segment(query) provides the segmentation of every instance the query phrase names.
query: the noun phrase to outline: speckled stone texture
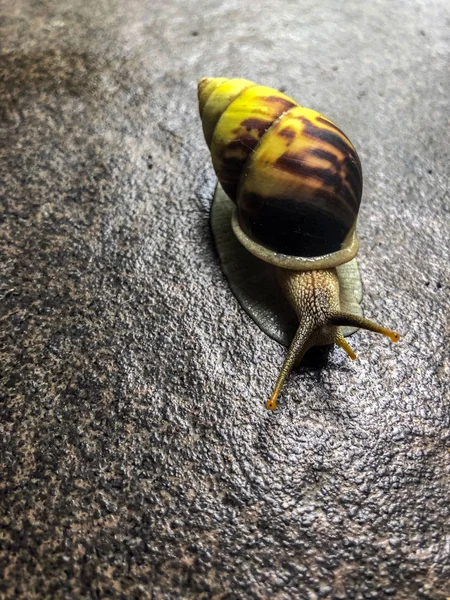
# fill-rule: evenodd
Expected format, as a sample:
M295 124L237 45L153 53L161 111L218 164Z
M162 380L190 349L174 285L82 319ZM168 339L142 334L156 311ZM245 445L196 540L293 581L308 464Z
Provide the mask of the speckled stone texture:
M5 599L306 599L444 599L450 595L449 532L449 238L450 5L447 0L302 1L70 0L0 0L1 228L1 357L0 598ZM196 82L203 75L246 77L278 88L336 121L356 144L364 166L365 188L359 223L365 314L403 333L399 345L363 331L350 338L360 360L351 363L338 348L298 369L289 379L275 414L264 407L286 350L264 335L237 304L221 272L207 221L215 180L197 113Z

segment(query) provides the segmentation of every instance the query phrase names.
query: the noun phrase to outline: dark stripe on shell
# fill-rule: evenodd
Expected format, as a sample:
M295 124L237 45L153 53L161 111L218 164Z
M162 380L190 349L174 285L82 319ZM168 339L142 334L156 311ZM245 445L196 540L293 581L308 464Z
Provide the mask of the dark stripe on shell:
M348 170L352 172L349 179L350 179L354 182L359 181L359 184L355 186L355 190L359 188L362 189L362 170L360 161L358 155L347 136L333 123L322 117L317 117L316 120L332 128L342 135L349 144L345 144L344 140L340 140L339 147L346 147L345 155L347 159L345 165ZM323 136L322 140L330 143L331 140ZM319 130L324 131L320 127ZM337 147L335 143L332 144Z
M271 125L273 121L269 121L256 118L248 118L241 122L241 127L245 128L249 132L256 129L259 139ZM237 130L234 132L239 133L240 130Z
M348 196L348 191L340 174L333 169L327 168L321 168L309 165L299 156L286 153L275 162L277 167L298 177L301 177L303 184L307 185L308 179L317 181L323 186L332 188L334 193L338 196L344 197Z
M258 142L258 139L249 134L243 135L236 139L230 142L223 148L222 155L222 160L220 166L217 171L218 178L228 196L234 201L236 200L237 188L241 175L242 170L249 156Z
M225 145L220 152L221 158L221 162L216 171L218 177L225 191L230 198L235 201L237 193L237 189L243 168L248 158L261 138L265 133L286 109L296 105L293 103L275 96L261 99L264 103L267 99L272 104L271 111L273 114L271 120L254 117L250 117L242 121L239 127L231 131L236 137ZM276 103L278 109L273 108Z
M281 137L286 138L289 142L290 143L294 140L296 135L296 131L290 127L288 126L287 126L277 131L277 135Z
M309 151L309 154L316 157L329 162L337 168L339 168L342 162L335 154L326 150L318 148L314 148Z
M345 142L340 136L333 132L315 125L305 117L297 117L304 125L303 134L312 139L320 141L331 145L337 149L342 154L346 157L349 156L355 156L355 152L351 145Z
M333 168L322 168L308 165L307 160L308 152L300 155L287 152L278 158L275 164L276 167L301 179L303 184L307 186L308 178L320 182L322 187L331 187L336 198L349 205L356 215L360 202L360 198L343 177L344 173L341 164L338 172Z
M345 162L343 172L345 174L345 178L349 186L358 200L359 202L362 195L363 182L360 164L358 160L354 160L351 156Z
M252 151L254 147L258 142L256 138L250 135L241 135L239 138L230 142L224 147L223 154L226 161L227 159L227 154L229 154L229 151L234 151L240 149L248 154L248 151Z
M309 201L312 205L316 202L323 204L327 204L329 208L334 207L333 212L339 211L339 215L341 220L349 223L354 222L357 218L359 203L357 205L349 195L344 197L336 195L334 191L332 192L322 188L318 188L312 191Z
M361 166L358 155L350 143L347 144L341 137L333 132L327 130L316 126L304 117L298 117L304 124L303 133L312 139L329 144L336 148L338 152L342 154L344 159L341 168L342 175L345 173L349 189L354 196L359 205L362 192L362 175ZM321 119L322 122L329 124L318 116L317 120ZM335 126L334 129L339 130Z
M360 171L358 162L349 156L344 158L344 160L340 159L334 154L326 150L316 148L309 151L310 154L326 161L333 165L343 178L348 185L353 195L358 199L360 199L362 192L362 176Z
M271 104L276 104L280 106L283 110L284 113L286 111L293 107L297 106L297 104L284 98L277 96L263 96L265 97L261 97L261 99L264 103Z
M344 132L337 126L332 122L321 116L317 116L319 117L316 117L316 121L321 123L333 129L339 133L346 139L348 139L348 138Z
M330 205L312 203L310 198L281 198L268 197L254 193L245 193L239 197L238 206L239 221L243 230L255 241L274 251L293 256L311 257L333 252L340 249L346 237L353 226L355 218L351 212L345 211L336 212L333 208L333 203L336 199L332 196Z

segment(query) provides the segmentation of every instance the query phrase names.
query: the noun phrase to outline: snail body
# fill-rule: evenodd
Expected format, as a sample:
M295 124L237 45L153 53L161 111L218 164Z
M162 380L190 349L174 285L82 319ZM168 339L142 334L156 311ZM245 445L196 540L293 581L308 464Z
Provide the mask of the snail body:
M302 107L282 92L241 79L203 78L198 85L199 105L205 139L210 149L212 162L219 181L212 206L211 223L222 266L233 291L244 308L265 332L290 347L267 408L274 409L283 383L292 366L298 363L311 346L338 343L352 359L355 355L344 337L361 328L381 333L397 342L399 335L364 318L360 306L362 291L356 258L359 245L356 233L356 224L362 193L362 171L357 152L348 138L334 123L316 111Z

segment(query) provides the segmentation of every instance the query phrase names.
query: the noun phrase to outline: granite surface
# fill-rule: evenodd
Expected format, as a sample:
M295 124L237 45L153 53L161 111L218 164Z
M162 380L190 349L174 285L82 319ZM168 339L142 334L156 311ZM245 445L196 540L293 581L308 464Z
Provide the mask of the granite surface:
M447 0L297 1L89 0L0 0L1 233L0 592L1 599L178 599L444 599L450 595L449 487L450 303L449 96L450 5ZM403 333L399 345L363 331L350 338L359 360L351 363L339 348L310 361L290 376L276 412L268 412L264 406L286 350L261 332L236 302L221 272L207 220L215 179L197 115L196 82L203 75L246 77L278 88L336 121L355 143L364 165L365 189L359 224L365 314Z

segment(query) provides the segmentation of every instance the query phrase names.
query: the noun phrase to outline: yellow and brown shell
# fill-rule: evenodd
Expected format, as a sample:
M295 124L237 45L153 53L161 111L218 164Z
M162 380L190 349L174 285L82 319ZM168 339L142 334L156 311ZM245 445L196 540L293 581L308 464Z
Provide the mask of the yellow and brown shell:
M277 90L240 79L203 78L198 85L199 106L205 138L210 149L214 168L220 183L226 193L237 205L237 216L240 228L251 240L273 252L294 257L317 257L340 251L348 246L354 234L362 192L362 171L357 153L347 136L331 121L316 111L299 106L295 101Z

